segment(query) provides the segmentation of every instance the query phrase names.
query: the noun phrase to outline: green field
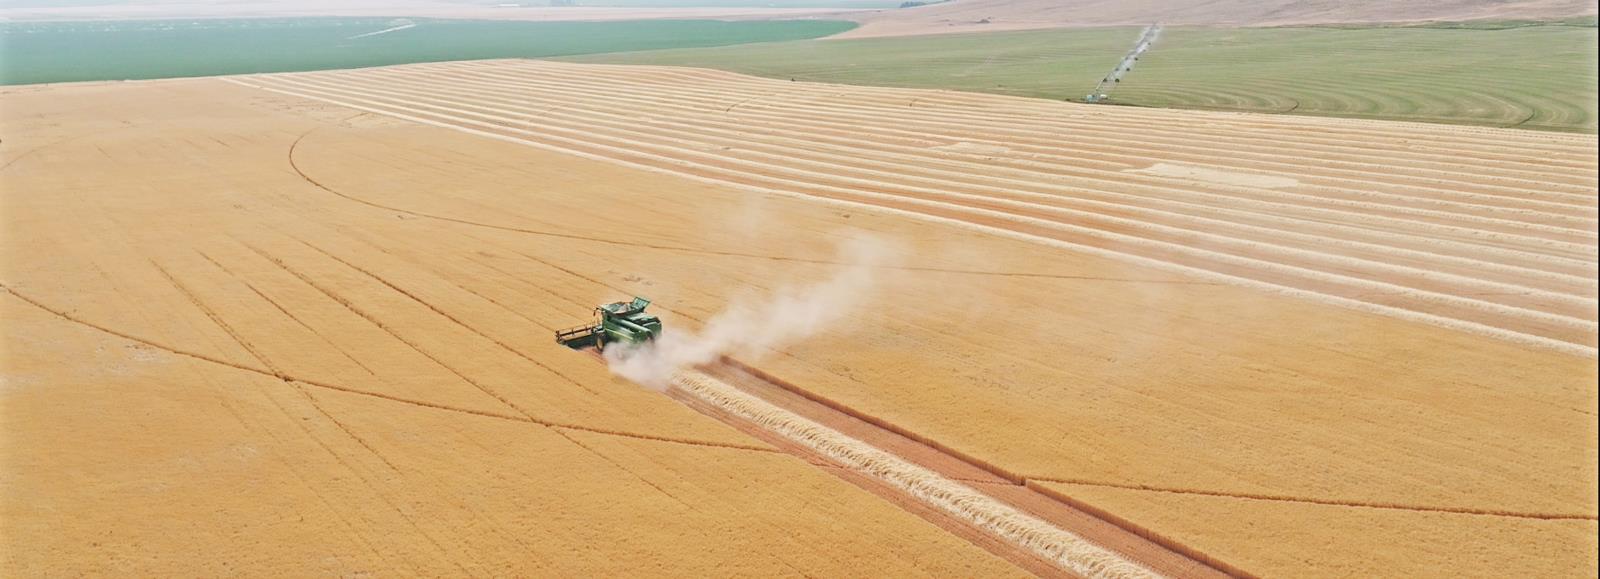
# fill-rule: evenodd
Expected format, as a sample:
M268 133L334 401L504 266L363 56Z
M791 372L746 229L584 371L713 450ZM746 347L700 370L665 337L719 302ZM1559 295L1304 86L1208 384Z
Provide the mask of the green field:
M1112 101L1125 105L1292 113L1595 132L1597 116L1596 29L1591 18L1562 24L1473 23L1404 27L1343 27L1242 29L1170 28L1114 93ZM711 67L777 78L885 86L945 88L1055 99L1081 99L1112 68L1141 32L1136 27L847 40L813 40L749 46L594 55L567 60Z
M852 23L832 21L753 21L665 20L610 22L531 22L361 18L298 18L234 20L0 23L0 85L74 81L140 79L348 68L419 62L514 57L546 57L610 51L702 47L815 38L848 30ZM359 38L352 37L408 24L416 26Z

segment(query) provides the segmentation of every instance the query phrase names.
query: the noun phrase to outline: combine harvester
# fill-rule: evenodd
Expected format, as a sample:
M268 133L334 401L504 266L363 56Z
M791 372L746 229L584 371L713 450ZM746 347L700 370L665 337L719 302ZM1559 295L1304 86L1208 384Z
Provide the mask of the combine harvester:
M651 302L647 299L635 296L630 302L616 302L599 306L594 309L595 319L593 323L557 331L555 335L557 342L574 349L593 347L603 352L608 343L620 343L632 345L642 345L658 338L662 329L661 321L655 316L644 312Z
M1084 102L1091 103L1100 103L1105 102L1110 98L1110 94L1120 83L1123 77L1129 72L1144 53L1148 51L1159 37L1162 30L1160 24L1153 24L1145 28L1134 48L1128 52L1115 68L1098 83L1091 93L1084 97Z

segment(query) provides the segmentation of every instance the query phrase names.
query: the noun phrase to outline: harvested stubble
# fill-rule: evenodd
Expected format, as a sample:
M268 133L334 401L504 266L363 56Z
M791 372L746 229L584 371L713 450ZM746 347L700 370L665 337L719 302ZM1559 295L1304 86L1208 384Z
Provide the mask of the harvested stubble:
M1159 576L1136 563L959 483L740 391L714 378L695 371L684 371L674 378L673 384L731 413L772 430L857 470L869 473L940 509L968 520L1006 539L1021 545L1084 577L1114 579L1154 578Z

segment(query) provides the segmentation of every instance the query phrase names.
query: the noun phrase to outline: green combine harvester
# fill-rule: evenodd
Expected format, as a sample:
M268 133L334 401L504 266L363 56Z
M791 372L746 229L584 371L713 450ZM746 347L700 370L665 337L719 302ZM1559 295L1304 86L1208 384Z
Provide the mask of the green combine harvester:
M594 309L596 318L593 323L557 331L555 341L574 349L583 349L591 346L602 352L609 344L618 343L636 345L648 343L659 337L662 327L660 320L655 316L644 312L650 301L642 297L634 297L631 302L618 302L602 305Z

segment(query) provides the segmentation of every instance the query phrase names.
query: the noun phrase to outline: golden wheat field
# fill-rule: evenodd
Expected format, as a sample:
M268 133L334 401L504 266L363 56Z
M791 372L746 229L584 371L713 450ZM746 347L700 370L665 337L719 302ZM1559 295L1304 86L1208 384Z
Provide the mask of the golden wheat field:
M604 575L981 576L1579 576L1596 573L1596 136L1399 123L1100 107L967 93L793 83L704 70L503 60L200 79L12 87L0 90L0 345L0 461L0 576ZM815 287L842 294L819 323L793 335L730 338L739 362L817 403L812 409L688 372L666 393L612 374L602 359L553 343L552 331L583 322L596 304L647 295L668 327L711 332L730 306ZM1041 505L1042 496L1150 543L1116 542ZM939 450L940 459L898 452L873 427ZM865 263L847 251L866 240L877 250Z

